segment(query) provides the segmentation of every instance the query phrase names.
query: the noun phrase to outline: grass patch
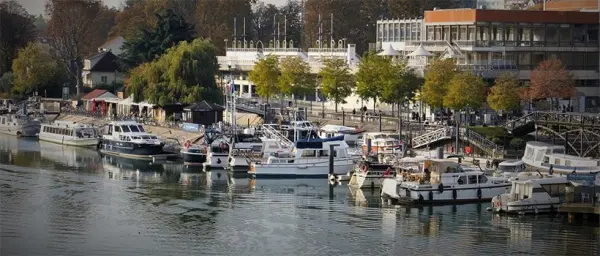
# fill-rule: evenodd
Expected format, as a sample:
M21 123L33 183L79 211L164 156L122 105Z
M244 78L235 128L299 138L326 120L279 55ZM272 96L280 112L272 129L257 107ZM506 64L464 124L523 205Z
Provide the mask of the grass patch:
M487 138L495 137L497 138L508 137L512 137L512 135L507 132L505 128L501 127L488 127L478 126L474 126L472 127L468 127L472 130L477 133L478 133Z

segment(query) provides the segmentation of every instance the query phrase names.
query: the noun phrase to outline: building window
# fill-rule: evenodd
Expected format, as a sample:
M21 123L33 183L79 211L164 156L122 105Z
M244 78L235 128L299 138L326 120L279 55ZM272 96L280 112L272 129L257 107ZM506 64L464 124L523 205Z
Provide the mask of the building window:
M519 57L518 61L519 67L520 69L527 70L531 69L531 53L529 52L520 52L518 57Z
M588 42L596 43L594 44L596 45L598 44L599 36L599 25L597 24L589 24L587 27Z
M543 42L546 40L545 35L545 29L544 25L534 25L532 28L532 33L534 44L534 45L539 46L543 46L544 44ZM542 42L540 43L534 43L536 42Z
M559 44L562 46L570 46L571 36L571 26L568 24L562 24L558 29L559 39L561 43Z
M520 46L530 46L531 44L531 28L527 27L521 27L517 30L519 31L519 36Z
M101 81L103 84L107 84L107 76L101 76Z
M460 29L459 35L459 39L457 40L468 40L467 33L467 27L465 26L459 26L459 31Z

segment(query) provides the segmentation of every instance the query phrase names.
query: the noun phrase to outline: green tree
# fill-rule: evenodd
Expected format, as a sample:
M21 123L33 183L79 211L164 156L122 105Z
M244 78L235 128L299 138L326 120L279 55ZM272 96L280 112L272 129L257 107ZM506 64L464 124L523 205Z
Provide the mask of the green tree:
M326 59L324 62L324 66L319 73L319 76L322 84L321 91L327 98L332 99L335 103L335 111L338 112L338 103L343 103L345 98L351 95L352 91L356 84L354 77L350 72L348 65L344 59L334 58L336 59Z
M132 40L125 42L123 46L123 52L120 59L121 65L126 70L130 69L142 63L152 61L158 58L170 48L174 46L179 42L184 41L190 42L194 37L194 26L187 23L180 15L176 14L173 10L169 9L164 15L156 14L158 22L155 29L151 31L144 30L136 37Z
M398 106L398 112L400 113L401 106L406 102L414 98L416 90L417 90L422 82L420 78L415 74L413 70L407 68L404 63L394 63L385 71L385 81L381 96L382 101L386 103Z
M36 90L43 95L44 90L54 96L59 95L62 89L64 71L50 53L45 50L42 46L36 43L30 43L24 48L20 50L12 66L14 74L14 82L13 93L22 96L29 94Z
M257 86L256 91L258 95L266 99L267 103L268 103L271 96L281 93L278 86L278 82L280 74L279 61L277 57L273 55L269 55L264 58L260 59L255 65L252 71L249 72L249 80L253 82Z
M480 107L485 102L485 82L480 78L474 75L470 72L459 72L450 80L446 95L443 98L443 104L448 107L455 110L476 109Z
M216 49L208 40L197 39L189 43L187 42L182 42L170 49L166 53L156 60L152 62L143 64L131 70L131 75L127 81L128 85L127 90L129 94L134 94L137 101L145 99L152 103L163 105L177 103L191 104L191 103L203 100L215 103L222 103L223 99L222 93L217 87L215 78L218 68L218 63L216 57Z
M14 81L14 77L12 72L5 72L0 78L0 96L5 97L7 97L11 92L13 87Z
M396 78L385 73L390 71L390 69L394 68L390 58L376 55L374 52L367 52L359 64L359 69L356 75L357 86L356 91L360 98L365 99L373 99L373 109L375 109L377 99L381 97L384 85L390 82L386 80Z
M300 58L294 56L290 56L283 59L280 64L281 72L279 79L279 90L285 95L294 95L295 101L300 95L305 95L313 91L314 91L315 85L314 76L310 73L311 69L307 62Z
M426 68L425 81L420 96L422 101L435 108L440 108L444 107L444 97L447 93L450 82L458 70L454 59L448 59L438 60L434 60L434 61Z
M496 79L494 84L491 88L491 90L487 97L487 101L491 108L497 111L503 110L508 111L519 109L520 105L521 92L521 88L519 87L518 80L512 73L503 73Z
M0 74L10 71L12 63L19 49L27 45L28 42L34 39L35 33L34 17L29 14L17 1L12 0L10 1L0 1Z

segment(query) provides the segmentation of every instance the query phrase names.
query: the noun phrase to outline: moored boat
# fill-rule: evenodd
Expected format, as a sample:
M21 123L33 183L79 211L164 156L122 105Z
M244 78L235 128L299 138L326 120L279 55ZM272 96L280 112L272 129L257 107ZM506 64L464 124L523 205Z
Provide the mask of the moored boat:
M503 193L511 184L506 178L498 177L499 178L485 176L484 172L477 170L466 170L460 165L455 162L434 160L429 160L425 164L425 172L422 179L415 181L400 181L396 179L384 179L382 187L382 192L381 196L385 199L402 204L452 204L490 201L495 196Z
M34 137L38 135L40 131L41 123L38 119L32 118L27 115L11 114L5 114L0 116L0 133L18 136L19 137Z
M491 200L492 204L492 209L494 212L515 213L519 214L552 212L558 209L564 198L567 186L570 184L566 177L541 177L536 174L536 176L528 176L521 175L517 178L513 178L511 182L512 184L509 192L496 196Z
M541 142L531 141L526 144L525 152L522 160L525 164L528 170L544 172L549 172L551 168L554 173L561 174L566 174L574 172L581 173L591 173L600 171L600 159L596 159L588 157L580 157L566 154L565 147L560 145L553 145Z
M100 139L98 130L96 128L89 125L81 124L69 121L56 121L50 124L42 124L38 139L59 144L72 146L91 147L98 147Z
M250 165L250 169L249 173L257 178L329 178L329 156L333 153L334 174L339 175L348 173L353 167L353 159L347 152L348 146L341 136L328 139L317 139L306 141L297 141L291 152L281 152L262 160L253 160ZM334 145L334 151L330 153L330 145Z
M147 133L141 124L134 121L115 121L108 124L106 134L103 134L100 153L127 158L146 160L163 160L176 154L168 154L163 149L165 144L158 136Z

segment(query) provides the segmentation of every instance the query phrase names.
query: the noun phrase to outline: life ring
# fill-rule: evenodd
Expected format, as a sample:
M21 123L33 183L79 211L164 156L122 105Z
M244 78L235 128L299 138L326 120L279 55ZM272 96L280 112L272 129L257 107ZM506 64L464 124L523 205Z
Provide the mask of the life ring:
M368 168L367 169L367 164L363 163L360 165L360 170L364 173L366 172Z
M502 204L500 200L499 200L495 202L495 208L501 208L502 206Z
M186 149L190 147L191 146L191 142L188 140L187 140L184 145Z

